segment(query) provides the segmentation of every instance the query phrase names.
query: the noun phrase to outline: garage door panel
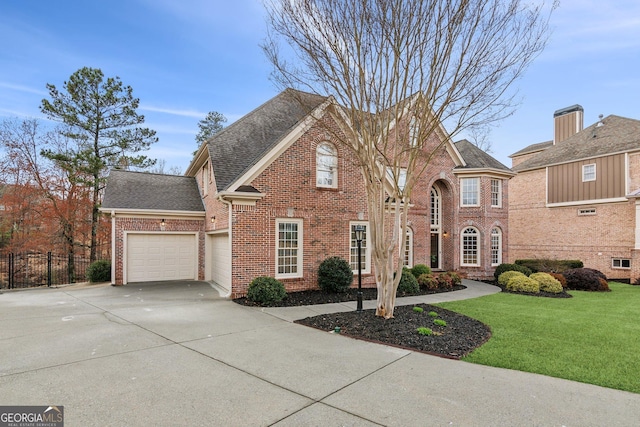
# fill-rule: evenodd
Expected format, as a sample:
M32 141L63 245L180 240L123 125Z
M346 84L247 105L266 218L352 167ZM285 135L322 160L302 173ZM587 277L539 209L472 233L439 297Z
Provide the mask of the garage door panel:
M229 238L228 234L221 234L212 236L211 244L212 252L211 277L213 281L230 290L231 284L231 266L230 262L231 256L229 248Z
M197 257L196 252L196 236L192 234L128 234L127 239L127 282L134 282L195 279L195 269Z

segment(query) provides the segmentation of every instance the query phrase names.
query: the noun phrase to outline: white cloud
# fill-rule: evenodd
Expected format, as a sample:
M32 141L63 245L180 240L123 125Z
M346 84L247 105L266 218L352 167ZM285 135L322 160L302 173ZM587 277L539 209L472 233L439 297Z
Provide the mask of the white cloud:
M22 85L10 83L11 82L0 82L0 88L3 88L16 91L30 93L40 95L47 95L49 94L45 91Z
M155 112L172 115L187 117L191 117L199 119L204 119L208 113L194 110L186 110L157 107L149 105L141 105L139 108L140 110L145 111Z

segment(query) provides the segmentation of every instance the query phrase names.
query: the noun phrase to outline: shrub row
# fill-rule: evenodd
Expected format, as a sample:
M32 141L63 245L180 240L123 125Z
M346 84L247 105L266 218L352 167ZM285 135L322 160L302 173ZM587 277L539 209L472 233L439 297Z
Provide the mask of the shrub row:
M559 293L564 288L575 290L600 291L609 291L608 283L604 274L597 270L586 268L573 268L565 270L562 274L551 272L532 272L530 268L526 266L518 264L502 264L496 268L495 275L498 284L505 287L510 290L516 290L526 292L535 292L542 291L554 293ZM534 280L540 286L537 291L526 290L536 288L531 282L522 279L523 276ZM574 263L574 265L582 262L576 261L566 261L566 263ZM519 289L511 289L515 287Z
M516 264L527 267L533 272L548 272L561 273L569 269L582 268L585 266L581 260L568 260L546 259L522 259L514 261Z

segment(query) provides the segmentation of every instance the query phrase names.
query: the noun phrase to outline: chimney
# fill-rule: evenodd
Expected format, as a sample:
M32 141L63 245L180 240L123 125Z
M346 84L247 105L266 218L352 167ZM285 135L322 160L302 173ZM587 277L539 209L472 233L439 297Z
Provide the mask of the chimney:
M553 145L557 144L565 140L575 134L583 130L583 107L577 104L572 106L558 110L554 112L554 136Z

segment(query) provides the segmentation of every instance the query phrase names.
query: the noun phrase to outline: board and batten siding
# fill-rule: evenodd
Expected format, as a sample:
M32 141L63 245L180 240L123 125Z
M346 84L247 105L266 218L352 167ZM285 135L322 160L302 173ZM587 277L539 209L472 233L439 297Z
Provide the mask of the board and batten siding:
M619 154L548 167L548 189L547 204L598 200L624 197L626 192L625 183L625 154ZM596 177L595 181L582 182L582 167L589 164L596 164Z

